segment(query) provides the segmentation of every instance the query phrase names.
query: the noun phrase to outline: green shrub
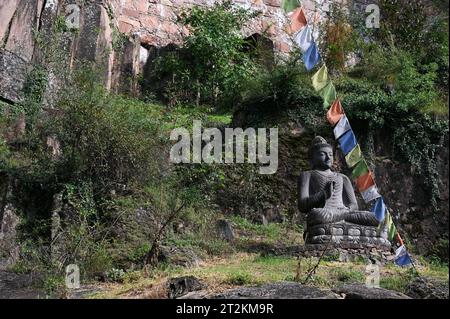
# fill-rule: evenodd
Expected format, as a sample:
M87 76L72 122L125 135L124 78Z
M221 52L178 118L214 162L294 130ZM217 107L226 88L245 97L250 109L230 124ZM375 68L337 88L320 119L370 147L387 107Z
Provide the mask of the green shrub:
M225 284L236 285L240 286L245 285L251 284L252 282L252 277L249 273L243 272L237 272L235 273L229 274L228 278L224 281Z
M233 6L231 1L216 2L212 7L194 6L188 11L182 13L180 22L190 30L189 35L185 37L182 48L168 53L160 57L156 62L156 66L153 75L156 81L166 80L163 92L170 105L193 102L197 105L205 102L216 106L220 102L230 101L241 90L243 82L253 74L254 68L249 55L244 52L244 37L239 31L245 23L255 16L250 11Z
M361 271L353 269L335 268L333 269L332 270L332 277L341 282L355 282L360 283L364 282L365 278L365 275Z

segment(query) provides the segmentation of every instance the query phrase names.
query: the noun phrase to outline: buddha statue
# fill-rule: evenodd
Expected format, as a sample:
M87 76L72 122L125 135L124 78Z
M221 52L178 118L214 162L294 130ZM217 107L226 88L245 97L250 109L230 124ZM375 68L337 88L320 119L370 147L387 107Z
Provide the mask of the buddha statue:
M385 232L378 234L377 229L379 223L372 212L359 210L353 187L349 178L345 175L331 170L333 162L333 150L323 137L318 136L313 139L309 154L312 170L301 172L298 182L298 205L300 212L307 214L307 226L304 234L306 243L324 243L330 240L339 243L343 241L358 243L385 244L389 245Z

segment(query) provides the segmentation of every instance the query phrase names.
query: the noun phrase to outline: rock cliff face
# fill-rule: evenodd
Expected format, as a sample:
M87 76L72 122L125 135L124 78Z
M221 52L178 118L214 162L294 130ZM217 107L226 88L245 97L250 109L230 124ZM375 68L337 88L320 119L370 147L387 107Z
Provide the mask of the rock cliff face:
M152 49L164 48L169 45L180 44L183 36L189 31L177 22L180 13L193 5L211 6L215 1L211 0L91 0L87 1L75 0L5 0L0 3L0 99L11 102L18 102L21 98L21 91L26 80L26 74L33 63L42 62L42 44L46 45L56 27L72 29L64 33L64 39L61 44L67 63L66 68L76 67L76 61L83 60L95 62L104 69L104 83L108 89L121 92L136 92L137 86L132 80L141 72L148 59L152 57ZM287 16L280 7L281 0L235 0L235 5L262 13L243 29L244 36L262 35L270 41L276 54L286 54L291 50L292 41L287 31L289 23ZM316 8L313 1L302 1L311 19L315 14Z

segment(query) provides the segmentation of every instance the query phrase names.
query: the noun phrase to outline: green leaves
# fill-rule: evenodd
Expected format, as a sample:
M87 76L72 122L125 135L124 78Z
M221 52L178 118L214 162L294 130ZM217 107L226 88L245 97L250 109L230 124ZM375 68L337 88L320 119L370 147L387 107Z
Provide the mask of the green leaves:
M170 77L172 79L165 82L164 94L170 105L185 103L194 103L198 105L205 103L214 105L223 104L225 100L233 98L238 95L243 84L254 72L254 64L244 49L245 40L240 32L243 25L257 14L232 5L231 1L225 1L210 7L195 6L181 15L180 22L189 29L189 35L185 37L182 48L174 52L161 57L158 62L158 66L155 76L157 82Z
M287 13L292 11L301 5L299 0L282 0L282 1L281 5L285 12Z

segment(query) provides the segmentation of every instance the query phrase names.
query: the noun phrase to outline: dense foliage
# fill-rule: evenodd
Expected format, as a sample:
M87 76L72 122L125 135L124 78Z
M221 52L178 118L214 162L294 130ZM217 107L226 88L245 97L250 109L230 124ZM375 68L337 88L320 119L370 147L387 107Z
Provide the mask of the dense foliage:
M239 30L256 15L244 9L233 6L231 1L216 2L212 7L194 7L188 12L181 14L180 23L186 26L190 33L185 37L181 48L161 56L155 63L155 68L152 76L154 81L167 81L166 85L159 94L163 94L168 102L172 105L180 103L211 104L215 106L228 102L239 93L244 82L254 74L255 67L248 54L244 51L245 41Z

